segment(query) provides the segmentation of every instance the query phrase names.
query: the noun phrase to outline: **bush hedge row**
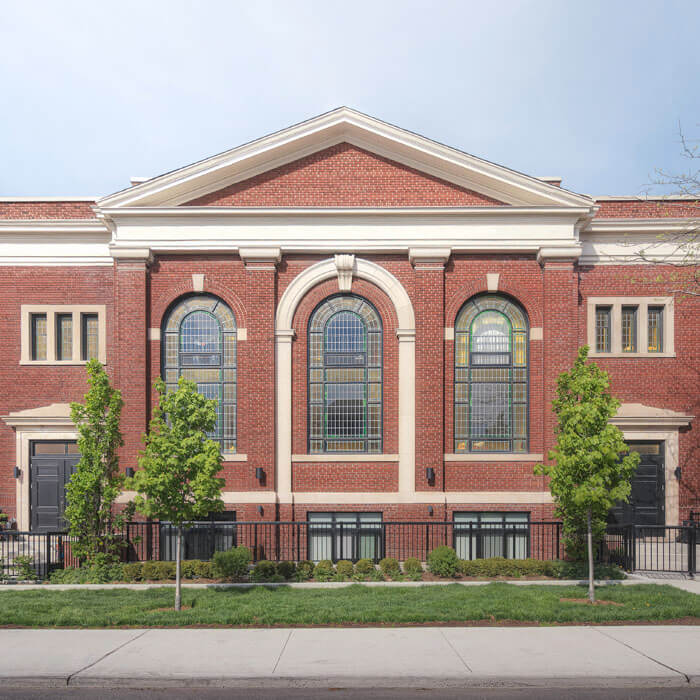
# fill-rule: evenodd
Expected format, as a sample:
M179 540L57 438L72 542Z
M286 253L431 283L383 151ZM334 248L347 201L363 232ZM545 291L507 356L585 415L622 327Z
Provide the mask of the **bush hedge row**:
M240 546L227 551L215 553L212 561L186 560L182 561L182 578L187 579L212 579L232 581L250 580L256 582L315 581L326 582L331 581L400 580L404 577L419 581L423 573L423 564L417 558L406 558L402 567L396 559L389 557L380 560L378 568L370 559L361 559L357 562L341 561L334 566L330 560L322 560L315 564L311 561L291 562L258 561L250 570L251 554L247 547ZM428 571L442 578L454 578L458 575L477 578L539 576L563 579L586 579L588 574L586 564L576 562L494 558L470 560L459 560L454 549L446 546L439 546L428 555ZM116 564L60 570L52 573L51 581L55 583L94 583L175 580L175 561L148 561L127 564ZM595 571L597 578L621 579L626 576L618 567L598 564Z

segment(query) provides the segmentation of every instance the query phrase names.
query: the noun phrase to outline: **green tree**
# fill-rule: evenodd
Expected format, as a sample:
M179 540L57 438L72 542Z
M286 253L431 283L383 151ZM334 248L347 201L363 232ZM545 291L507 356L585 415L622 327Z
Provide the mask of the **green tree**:
M189 522L206 517L209 513L222 510L221 490L225 480L216 476L221 469L220 445L206 436L216 425L216 402L198 393L194 383L181 378L177 390L168 392L163 381L159 379L154 385L159 397L148 432L144 437L145 449L139 458L139 469L131 480L137 493L134 503L136 508L148 518L170 521L176 530L176 581L175 610L181 610L181 556L183 527Z
M618 427L609 423L621 403L609 393L609 379L607 374L594 363L586 363L589 347L581 347L571 371L561 373L558 379L556 397L553 402L553 408L558 420L556 446L548 455L553 465L537 464L534 473L550 476L550 489L556 505L556 514L562 518L565 541L568 547L580 546L585 532L589 569L589 598L592 603L595 599L594 585L593 542L602 537L610 508L618 501L627 502L631 490L630 481L639 462L639 454L632 453L620 458L629 450Z
M65 511L65 517L69 524L69 532L74 539L71 544L73 552L83 563L92 564L101 556L115 557L120 544L114 533L121 528L126 513L114 513L114 503L123 486L124 476L119 471L118 449L123 443L119 427L123 402L119 391L112 387L108 376L100 362L92 358L86 365L89 389L85 396L85 404L71 403L71 417L79 432L78 445L81 456L75 471L66 487L67 505Z

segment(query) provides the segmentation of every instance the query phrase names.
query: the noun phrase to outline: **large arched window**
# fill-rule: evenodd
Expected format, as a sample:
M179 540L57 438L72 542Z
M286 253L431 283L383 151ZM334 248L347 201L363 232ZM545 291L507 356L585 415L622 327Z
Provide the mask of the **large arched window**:
M382 329L380 315L365 299L352 295L338 295L324 300L312 314L309 324L308 362L309 398L308 424L309 428L309 449L310 453L355 452L382 453Z
M528 359L527 320L524 311L512 301L498 294L483 294L468 301L458 314L455 326L455 452L528 452Z
M174 390L181 376L196 383L198 392L217 401L217 424L210 437L219 442L223 453L236 453L236 325L233 313L223 301L211 295L200 294L187 297L177 303L170 311L163 326L162 349L163 378L169 391Z

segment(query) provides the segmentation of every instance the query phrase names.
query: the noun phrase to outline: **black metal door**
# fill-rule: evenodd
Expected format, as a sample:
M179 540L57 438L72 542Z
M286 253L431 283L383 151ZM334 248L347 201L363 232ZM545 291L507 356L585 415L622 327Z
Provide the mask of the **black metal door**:
M631 482L631 495L628 503L619 505L611 511L611 522L617 524L633 524L643 526L665 526L665 481L664 442L654 442L640 441L628 443L631 451L637 452L640 456L640 462Z
M32 443L31 449L30 480L30 499L31 531L44 532L63 530L66 525L63 517L66 504L65 486L70 479L80 458L75 442L42 441Z

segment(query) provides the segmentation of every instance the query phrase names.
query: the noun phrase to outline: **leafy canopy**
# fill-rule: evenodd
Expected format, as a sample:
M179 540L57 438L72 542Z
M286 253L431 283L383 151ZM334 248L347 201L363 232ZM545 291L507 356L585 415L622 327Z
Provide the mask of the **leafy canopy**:
M550 476L550 489L556 504L556 512L563 520L564 534L570 547L575 550L581 546L581 539L586 530L586 516L590 509L594 534L598 538L604 531L609 511L618 501L627 501L631 491L630 481L639 463L639 454L633 453L622 456L629 451L619 428L609 422L621 403L609 393L609 376L594 363L587 363L588 346L580 348L572 369L559 375L553 407L558 420L556 445L549 453L550 465L538 464L534 472Z
M155 408L149 431L144 437L145 449L139 458L139 469L133 478L133 486L137 492L135 507L148 518L170 521L177 528L189 522L206 517L211 512L224 510L220 494L225 480L216 476L221 469L220 445L205 434L214 430L216 423L216 402L198 393L194 383L180 378L177 390L168 392L161 378L154 385L159 397L158 404Z
M101 555L115 555L119 545L114 534L121 526L124 518L129 512L118 514L113 512L113 505L123 486L124 478L119 472L118 448L124 444L119 427L123 403L120 392L112 387L107 374L99 361L92 359L86 365L89 389L84 398L85 404L71 403L71 417L78 430L78 446L81 456L75 471L66 487L67 505L65 511L65 517L69 524L70 535L75 539L72 543L72 549L78 558L89 563L94 561Z

